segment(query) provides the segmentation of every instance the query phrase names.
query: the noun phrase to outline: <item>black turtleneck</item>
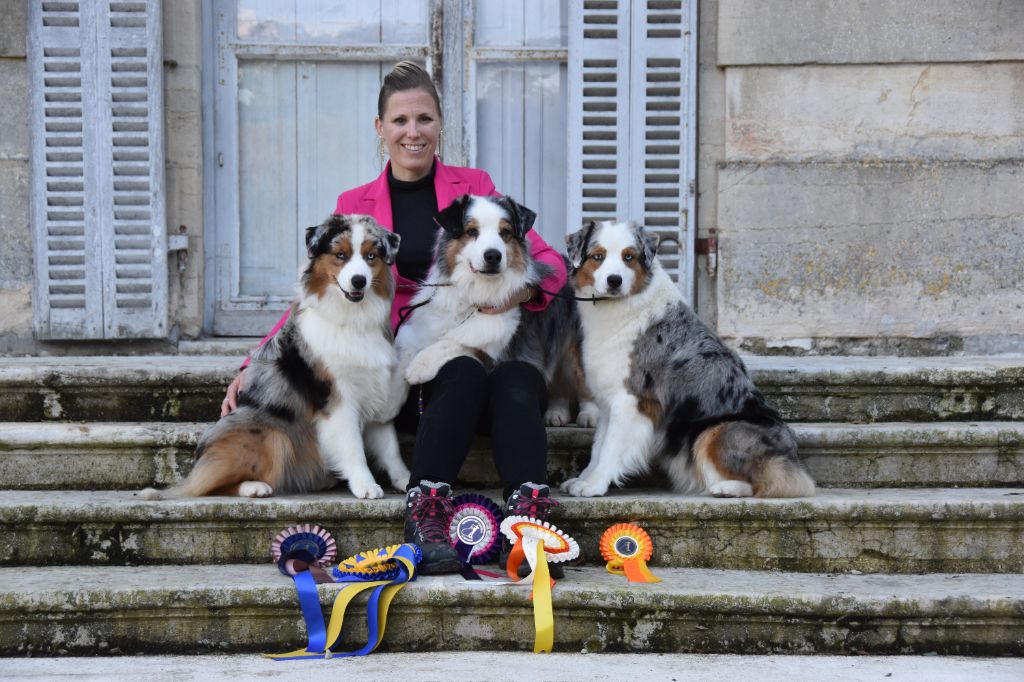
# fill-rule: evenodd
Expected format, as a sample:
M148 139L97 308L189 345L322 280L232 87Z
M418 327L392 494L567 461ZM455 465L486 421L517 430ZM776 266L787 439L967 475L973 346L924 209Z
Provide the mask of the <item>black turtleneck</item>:
M399 275L417 282L424 280L432 262L436 227L433 218L438 209L434 180L436 168L436 163L426 176L418 180L406 182L395 178L389 165L388 172L388 180L392 209L393 231L402 237L396 262Z

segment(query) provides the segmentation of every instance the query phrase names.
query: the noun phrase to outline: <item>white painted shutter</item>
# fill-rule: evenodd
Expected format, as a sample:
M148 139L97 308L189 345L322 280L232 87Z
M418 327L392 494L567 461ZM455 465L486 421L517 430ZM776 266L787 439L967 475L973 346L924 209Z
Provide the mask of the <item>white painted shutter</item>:
M690 101L687 64L688 49L694 49L687 12L695 0L647 0L633 4L631 52L630 173L630 217L662 237L658 255L663 266L680 286L689 301L692 296L692 240L688 226L692 174L689 170L688 156L694 154L688 133L688 117L695 103Z
M164 194L161 29L160 0L81 2L34 0L29 3L29 64L32 105L32 218L35 254L34 325L37 337L45 339L157 338L167 335L167 261Z
M696 13L694 0L578 0L570 4L569 69L569 146L567 151L569 182L568 225L574 231L584 220L617 219L638 221L664 238L659 252L662 264L675 279L687 300L692 300L692 249L694 138L693 134L695 53L692 28Z
M629 215L626 175L629 163L628 123L629 119L629 0L570 2L569 15L568 93L567 111L569 135L568 149L569 199L567 217L569 232L575 231L586 220L606 220Z

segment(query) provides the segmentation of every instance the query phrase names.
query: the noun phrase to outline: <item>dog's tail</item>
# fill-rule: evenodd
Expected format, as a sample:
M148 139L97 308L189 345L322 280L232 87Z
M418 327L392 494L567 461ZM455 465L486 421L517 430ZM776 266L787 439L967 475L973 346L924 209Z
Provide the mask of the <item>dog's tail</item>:
M799 459L796 442L791 430L784 423L756 424L745 421L730 421L720 423L704 431L697 439L693 448L695 470L704 487L710 489L716 482L727 481L749 484L746 492L739 495L753 495L759 497L809 497L815 494L815 483Z
M759 476L752 484L755 497L809 497L815 494L816 486L814 481L800 462L784 457L771 457L764 462Z

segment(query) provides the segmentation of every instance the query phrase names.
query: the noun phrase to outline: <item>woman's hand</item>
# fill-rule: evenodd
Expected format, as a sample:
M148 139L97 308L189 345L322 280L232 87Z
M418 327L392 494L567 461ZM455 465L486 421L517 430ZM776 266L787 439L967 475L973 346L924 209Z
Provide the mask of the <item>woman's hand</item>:
M527 286L519 292L519 294L512 297L509 302L502 306L488 306L479 308L479 311L486 314L500 314L513 309L534 299L537 294L537 290L531 286Z
M239 373L231 382L227 390L226 396L221 405L221 412L220 417L223 417L236 409L237 405L238 394L244 389L244 378L245 372L243 368Z

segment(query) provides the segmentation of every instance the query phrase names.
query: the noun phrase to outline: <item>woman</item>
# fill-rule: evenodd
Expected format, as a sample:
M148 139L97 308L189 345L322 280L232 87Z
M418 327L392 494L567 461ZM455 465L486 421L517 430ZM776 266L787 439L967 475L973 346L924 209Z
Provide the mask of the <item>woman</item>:
M503 362L488 373L477 359L461 356L443 366L434 380L423 386L424 408L420 416L418 407L419 391L414 391L396 423L404 430L415 430L416 438L405 510L405 540L421 546L424 556L418 571L425 574L458 571L462 563L448 541L448 526L452 513L451 490L479 426L491 435L494 461L502 482L507 514L529 514L543 519L554 502L548 497L546 436L544 422L547 397L545 382L537 368L522 362ZM432 263L435 228L432 216L462 194L497 195L488 173L477 169L446 166L435 156L443 129L439 96L427 73L413 62L401 62L385 77L379 95L375 128L391 159L377 180L340 194L335 212L368 214L403 237L396 264L397 289L392 311L392 330L398 325L399 310L408 304ZM533 258L552 267L554 273L541 284L544 291L558 291L567 279L563 260L533 229L527 234ZM542 310L551 298L542 291L525 290L507 304L482 310L486 313L499 313L521 304L526 310ZM222 416L235 408L237 395L244 383L244 369L230 385L222 407ZM286 314L267 338L275 334L287 318ZM509 550L506 543L500 560L503 566ZM551 565L552 573L561 573L559 565Z

